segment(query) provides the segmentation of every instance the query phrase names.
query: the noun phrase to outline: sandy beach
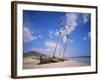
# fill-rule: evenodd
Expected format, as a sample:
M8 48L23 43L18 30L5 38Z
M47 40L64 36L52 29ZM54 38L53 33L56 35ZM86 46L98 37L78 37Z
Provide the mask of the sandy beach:
M90 64L85 63L73 60L68 60L61 62L48 63L44 64L39 64L40 61L39 58L34 58L34 56L32 57L33 56L24 58L23 65L23 69L30 69L43 68L50 68L63 67L72 67L85 66L89 66Z

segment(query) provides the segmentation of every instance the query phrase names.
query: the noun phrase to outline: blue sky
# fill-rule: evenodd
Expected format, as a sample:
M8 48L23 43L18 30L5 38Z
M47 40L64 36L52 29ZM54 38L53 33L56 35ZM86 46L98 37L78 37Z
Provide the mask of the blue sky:
M90 52L91 32L91 14L83 13L79 13L61 12L55 12L41 11L37 11L23 10L23 45L24 53L32 50L40 52L44 54L51 55L52 57L54 50L54 49L56 45L57 40L59 36L59 30L61 31L61 35L59 39L59 41L56 52L56 56L62 56L63 49L66 41L68 42L68 45L66 49L65 56L73 57L80 56L90 56ZM65 29L62 29L62 25L65 24ZM70 35L69 36L69 39L67 39L66 34ZM66 19L64 23L63 24L64 19Z

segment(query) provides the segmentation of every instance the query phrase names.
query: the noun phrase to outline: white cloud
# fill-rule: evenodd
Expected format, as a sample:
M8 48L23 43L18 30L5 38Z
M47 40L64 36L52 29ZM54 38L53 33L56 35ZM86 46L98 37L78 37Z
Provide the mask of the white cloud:
M53 55L53 53L56 47L56 42L48 41L45 42L45 48L46 46L45 50L46 52L52 55ZM61 45L58 43L57 45L56 54L59 53L59 52Z
M76 28L78 24L77 20L78 16L78 14L76 13L67 13L66 16L66 26L65 26L68 33L69 34L76 29Z
M48 33L53 34L53 31L51 30L48 31L50 32Z
M45 44L46 47L53 48L53 50L56 46L56 42L54 42L46 41ZM60 46L58 43L58 48Z
M30 41L38 39L36 38L38 37L31 35L35 33L33 32L31 32L29 28L25 27L24 27L23 31L24 37L24 43L30 42Z
M48 55L53 56L54 50L56 46L56 42L48 41L47 40L44 44L44 47L46 48L33 48L30 50L36 51L42 53L44 53ZM58 48L57 46L56 54L59 53L60 48L60 44L58 42Z
M43 35L40 35L39 33L38 38L43 38Z
M62 29L60 29L62 37L63 36L68 35L69 34L75 30L79 24L77 20L78 20L79 14L75 13L66 13L65 18L66 20L64 24L63 22L63 25L66 24L64 27L66 28L64 29L60 28ZM89 18L88 20L89 16L89 14L84 14L82 15L83 19L83 23L84 23L88 22ZM57 30L56 30L55 35L58 36L59 35L59 31Z
M82 39L85 40L89 39L90 41L91 37L91 32L87 32L89 33Z
M89 14L83 14L83 23L87 23L89 21L88 17L89 19Z
M75 40L70 40L70 43L73 43L74 41Z
M56 36L60 35L59 34L59 31L57 29L54 34Z
M83 39L83 40L87 40L87 39L86 35Z
M49 30L49 37L52 38L53 38L54 34L55 33L51 30Z
M62 29L61 27L60 33L61 31L61 36L63 36L67 35L67 33L66 29Z
M71 32L75 30L78 24L77 22L78 14L76 13L66 13L65 17L66 19L65 23L62 25L66 24L64 27L66 28L64 29L61 28L60 31L62 36L64 36L71 33ZM55 35L58 36L59 34L59 30L56 30Z
M66 28L64 29L63 30L62 26L60 30L63 41L65 43L67 39L67 35L68 35L73 31L75 30L78 24L77 20L78 18L78 14L76 13L66 13L65 17L66 19L65 23L63 23L67 25L63 26ZM58 36L59 35L59 31L57 30L56 29L55 35Z
M53 34L56 36L59 36L59 35L61 31L61 35L60 36L64 36L68 34L67 33L66 29L62 29L61 27L60 31L56 30L57 31Z
M88 33L88 37L90 40L91 36L91 32Z
M63 36L63 42L66 43L66 42L73 43L75 41L71 39L72 40L68 40L67 36Z
M67 39L67 37L65 36L63 36L63 42L66 43Z
M31 50L40 52L44 52L45 49L41 48L32 48Z

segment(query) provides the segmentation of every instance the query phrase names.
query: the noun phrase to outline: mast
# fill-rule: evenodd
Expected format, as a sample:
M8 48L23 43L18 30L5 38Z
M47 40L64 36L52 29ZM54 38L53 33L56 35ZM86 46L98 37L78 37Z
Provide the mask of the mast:
M53 57L55 58L56 51L58 46L58 43L60 40L61 33L63 28L62 28L65 24L65 17L64 19L60 25L61 25L61 29L59 31L58 40L57 38L56 46L54 50Z
M59 38L60 40L61 31L59 31L59 35L56 43L56 46L54 50L53 57L55 57L55 54L58 46Z
M66 18L65 16L61 24L61 29L59 31L59 35L57 40L55 49L54 50L53 57L55 57L55 55L58 45L62 31L65 30L67 31L65 27L67 25L66 22ZM69 33L67 33L66 36L67 37L66 42L64 48L64 50L62 54L63 54L62 57L63 59L65 54L65 53L67 45L68 45L69 39ZM69 30L71 26L71 21L70 24L68 26Z
M69 40L69 36L70 36L68 32L66 35L66 37L67 37L64 49L62 58L64 58L65 53L67 45L68 45ZM68 27L70 28L71 26L71 21ZM64 27L65 27L65 26L64 25Z
M65 53L66 49L66 48L68 44L69 35L67 35L67 38L64 49L62 58L64 58Z

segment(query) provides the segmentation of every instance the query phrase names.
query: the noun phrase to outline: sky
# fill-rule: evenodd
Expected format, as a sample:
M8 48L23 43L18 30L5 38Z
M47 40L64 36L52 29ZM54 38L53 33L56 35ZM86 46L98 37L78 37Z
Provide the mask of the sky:
M91 14L87 13L82 13L72 12L74 13L68 12L57 12L43 11L23 10L23 49L24 53L31 51L35 51L51 56L53 55L55 47L56 47L57 40L59 39L57 46L56 53L55 51L55 56L59 56L59 57L63 55L64 47L67 41L67 44L64 56L67 57L87 56L90 56L91 50L90 51L91 43ZM59 35L59 30L61 33L60 37ZM68 35L69 37L66 36Z

